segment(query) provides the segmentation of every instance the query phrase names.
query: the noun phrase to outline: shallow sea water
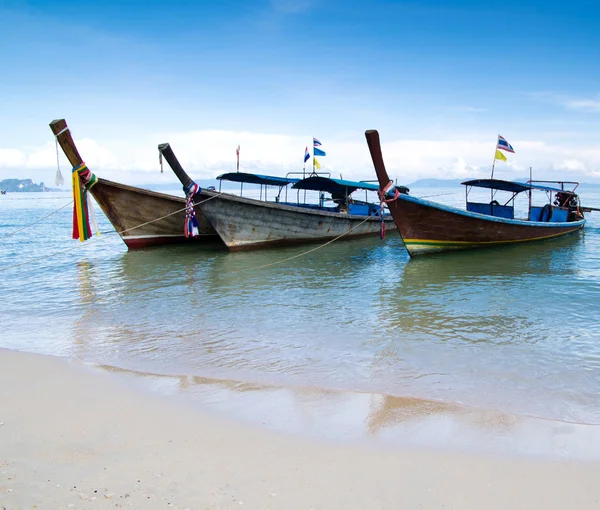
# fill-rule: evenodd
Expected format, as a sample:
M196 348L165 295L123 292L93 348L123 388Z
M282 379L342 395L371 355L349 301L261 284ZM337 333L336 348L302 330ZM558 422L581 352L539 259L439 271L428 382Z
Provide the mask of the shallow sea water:
M70 193L8 194L0 198L0 295L1 347L69 357L89 362L159 391L207 408L277 429L340 438L376 437L406 444L463 447L468 443L505 450L600 458L600 409L600 216L589 213L585 232L553 241L410 260L398 236L337 242L287 262L280 261L313 249L315 245L230 254L221 246L174 246L129 252L99 210L102 235L85 243L70 240L71 205L21 232L12 233L69 203ZM458 206L465 199L461 189L411 189L411 193ZM592 206L600 205L600 191L581 189L582 202Z

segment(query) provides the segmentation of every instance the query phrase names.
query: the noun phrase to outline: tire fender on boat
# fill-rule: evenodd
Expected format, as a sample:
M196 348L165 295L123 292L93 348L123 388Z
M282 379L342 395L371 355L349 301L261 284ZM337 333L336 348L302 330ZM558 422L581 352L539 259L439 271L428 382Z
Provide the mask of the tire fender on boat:
M553 214L553 207L551 204L547 204L542 207L540 214L539 221L542 222L550 222L551 219ZM544 219L544 216L547 212L547 219Z

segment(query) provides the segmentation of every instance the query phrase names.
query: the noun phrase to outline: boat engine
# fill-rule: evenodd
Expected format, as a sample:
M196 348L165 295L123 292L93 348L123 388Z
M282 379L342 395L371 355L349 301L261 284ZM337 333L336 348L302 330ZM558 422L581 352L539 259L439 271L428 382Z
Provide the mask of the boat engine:
M579 220L583 218L583 214L580 209L580 203L578 195L573 192L563 191L556 193L554 203L555 206L562 208L566 208L568 211L568 221L574 221Z

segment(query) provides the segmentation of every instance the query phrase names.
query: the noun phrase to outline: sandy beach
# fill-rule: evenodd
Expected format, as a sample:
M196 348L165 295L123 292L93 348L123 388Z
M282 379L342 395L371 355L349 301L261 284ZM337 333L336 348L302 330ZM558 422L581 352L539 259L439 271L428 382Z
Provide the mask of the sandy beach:
M299 437L283 435L200 412L165 397L142 392L110 374L64 359L0 349L0 507L7 510L27 508L56 509L60 508L301 509L395 509L399 508L514 509L577 509L600 508L600 464L387 448L353 444L335 444Z

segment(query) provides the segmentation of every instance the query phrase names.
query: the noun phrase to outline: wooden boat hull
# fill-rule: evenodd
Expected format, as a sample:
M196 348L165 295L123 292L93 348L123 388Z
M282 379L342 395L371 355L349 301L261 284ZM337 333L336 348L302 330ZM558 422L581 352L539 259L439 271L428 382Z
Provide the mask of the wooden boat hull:
M211 241L219 241L219 237L199 208L195 206L195 212L199 225L200 236L195 238L188 238L184 237L185 203L184 198L156 192L107 180L100 178L95 186L91 190L92 195L129 249L136 249L168 244L181 243L205 243Z
M542 240L562 236L578 231L584 227L586 220L556 223L535 222L524 220L499 218L471 212L406 195L400 195L397 200L387 204L405 244L407 250L412 257L421 255L454 250L478 248L504 244Z
M196 197L196 202L202 202L199 206L228 248L233 251L253 249L270 246L299 244L328 241L346 233L342 239L349 239L361 236L379 235L382 220L376 216L369 217L316 210L290 205L268 202L210 191L202 190ZM394 220L389 215L385 220L386 230L395 230Z

